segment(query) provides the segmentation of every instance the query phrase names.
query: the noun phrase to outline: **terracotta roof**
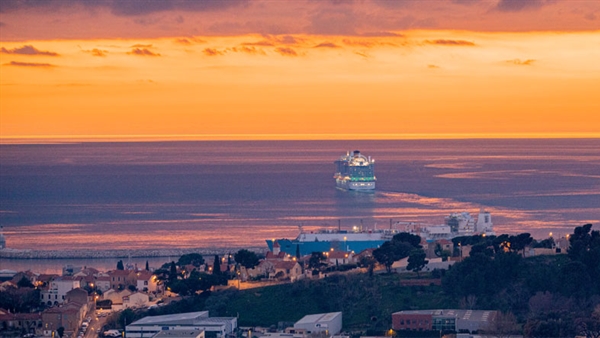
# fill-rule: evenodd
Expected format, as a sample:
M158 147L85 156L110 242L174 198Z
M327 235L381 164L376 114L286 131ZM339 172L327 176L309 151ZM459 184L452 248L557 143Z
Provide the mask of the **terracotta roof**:
M149 271L145 270L141 270L136 273L137 279L138 280L142 280L146 281L151 279L153 275L153 273Z
M128 275L133 272L130 270L110 270L112 271L108 271L108 275L111 276L128 276Z
M298 262L292 261L275 261L277 262L273 262L273 267L276 269L290 269L294 268L297 263Z
M445 239L440 239L435 242L441 245L448 245L453 243L452 241Z

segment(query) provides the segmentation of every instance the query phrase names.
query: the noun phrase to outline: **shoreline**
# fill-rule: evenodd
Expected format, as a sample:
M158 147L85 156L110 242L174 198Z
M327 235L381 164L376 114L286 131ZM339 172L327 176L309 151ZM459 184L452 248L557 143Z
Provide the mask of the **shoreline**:
M185 254L194 253L199 253L206 256L213 255L221 255L236 252L241 249L245 249L259 253L263 253L267 249L260 247L234 248L183 248L161 249L138 249L130 250L126 249L110 250L48 250L14 249L6 248L0 250L0 259L28 260L39 259L94 259L117 258L140 258L179 257Z

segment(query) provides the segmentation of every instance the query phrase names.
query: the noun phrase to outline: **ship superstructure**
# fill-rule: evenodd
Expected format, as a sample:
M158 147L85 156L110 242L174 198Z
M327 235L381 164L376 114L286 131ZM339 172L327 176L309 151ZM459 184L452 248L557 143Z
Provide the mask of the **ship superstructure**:
M341 156L338 160L334 162L336 166L336 170L334 177L337 187L342 189L353 190L374 190L375 186L376 178L374 174L374 160L361 154L357 149L351 153L349 150L345 156Z

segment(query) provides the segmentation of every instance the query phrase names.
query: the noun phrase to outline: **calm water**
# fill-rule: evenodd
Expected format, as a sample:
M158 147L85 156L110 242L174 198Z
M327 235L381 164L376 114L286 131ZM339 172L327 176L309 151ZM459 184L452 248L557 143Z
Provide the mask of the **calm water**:
M323 141L92 143L51 145L0 145L0 217L9 247L24 249L90 249L175 247L221 247L262 246L265 238L296 237L299 224L308 227L337 226L339 218L344 228L363 222L366 227L389 226L390 219L438 224L451 212L464 211L475 213L482 207L491 211L496 231L503 233L529 232L539 238L570 233L575 226L591 222L597 230L600 219L600 140L449 140L421 141ZM356 193L336 190L333 180L333 161L348 150L356 149L375 158L378 189L375 193Z

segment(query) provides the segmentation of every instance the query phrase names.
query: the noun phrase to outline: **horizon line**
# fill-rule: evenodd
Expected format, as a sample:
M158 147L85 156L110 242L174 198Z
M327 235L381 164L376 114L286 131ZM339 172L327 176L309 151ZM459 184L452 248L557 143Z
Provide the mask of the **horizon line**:
M98 142L148 142L171 141L324 141L347 140L425 140L480 139L600 139L600 132L566 132L564 133L415 133L393 134L388 133L378 134L312 134L308 133L286 134L143 134L121 135L33 135L11 136L0 136L0 145L13 144L32 144Z

